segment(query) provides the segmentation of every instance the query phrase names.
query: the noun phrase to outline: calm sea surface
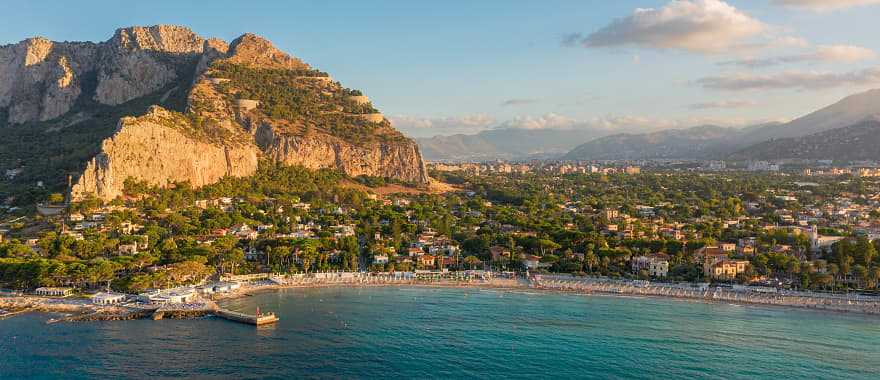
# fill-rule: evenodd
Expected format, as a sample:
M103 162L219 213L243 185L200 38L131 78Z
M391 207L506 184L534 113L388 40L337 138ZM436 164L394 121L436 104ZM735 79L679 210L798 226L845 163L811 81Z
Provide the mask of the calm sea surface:
M213 318L195 320L131 321L45 325L46 315L28 315L0 321L0 378L133 378L158 377L235 378L592 378L711 378L778 379L783 378L880 379L880 319L875 317L658 299L587 296L467 289L397 288L363 289L296 289L228 301L228 308L253 312L257 307L278 312L282 320L275 326L258 329Z

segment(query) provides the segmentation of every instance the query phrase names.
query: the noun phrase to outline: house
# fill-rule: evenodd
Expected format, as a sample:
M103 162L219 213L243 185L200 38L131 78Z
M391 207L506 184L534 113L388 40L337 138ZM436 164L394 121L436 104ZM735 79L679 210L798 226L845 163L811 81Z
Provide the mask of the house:
M118 247L117 251L119 255L133 255L138 253L138 246L135 242L130 244L120 244Z
M618 218L619 216L619 210L615 209L606 209L604 210L605 218L608 220L613 220Z
M432 268L435 266L435 262L436 258L434 256L430 255L422 255L419 259L419 263L425 267L428 268Z
M524 259L524 263L527 268L531 270L540 268L550 266L549 264L541 263L540 261L541 257L533 255L526 255Z
M825 251L830 250L831 246L835 243L845 238L841 236L827 236L819 235L818 230L815 226L811 226L809 230L809 234L811 243L811 249L814 251Z
M36 294L41 296L64 297L69 296L73 294L73 288L67 287L40 287L35 290Z
M74 240L81 241L85 240L84 236L82 233L74 231L63 231L62 234L64 236L68 236L74 239Z
M94 295L92 299L92 303L98 305L108 305L117 304L123 302L127 299L127 295L119 293L106 292L102 292Z
M632 259L631 267L634 273L638 273L642 270L647 271L651 277L666 277L669 269L669 256L662 253L655 253L655 254L644 256L638 256Z
M355 234L355 226L351 225L339 225L330 227L331 230L333 230L333 236L338 239L345 237L354 236Z
M738 247L738 252L743 255L751 255L755 254L755 250L754 246L748 245L744 246L742 246Z
M373 261L374 264L379 264L383 265L388 263L390 258L386 255L375 255Z
M750 262L745 260L723 260L704 267L704 273L708 276L714 279L733 279L738 275L745 272Z
M425 253L423 249L419 247L409 247L407 251L408 255L408 256L412 257L425 255Z
M144 227L140 225L135 223L127 222L122 222L119 227L119 231L124 234L131 234L139 231Z
M716 246L706 246L696 250L694 254L695 261L700 262L707 263L707 262L711 265L728 258L728 253Z
M245 224L240 224L232 227L231 232L239 238L242 239L250 239L252 240L258 238L258 232L250 227L249 225Z

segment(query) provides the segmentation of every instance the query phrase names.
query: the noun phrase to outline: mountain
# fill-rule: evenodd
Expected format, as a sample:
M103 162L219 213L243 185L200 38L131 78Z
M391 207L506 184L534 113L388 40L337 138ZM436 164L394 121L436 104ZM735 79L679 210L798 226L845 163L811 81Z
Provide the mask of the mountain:
M555 157L564 153L581 143L609 133L607 129L581 127L569 129L531 129L509 128L487 130L473 135L458 134L449 136L439 136L416 139L426 159L434 161L487 161L501 159L509 160L514 159L544 158Z
M388 177L415 184L425 184L429 181L418 146L392 127L360 91L345 88L328 75L275 48L268 40L248 33L230 42L202 38L183 26L161 26L120 28L108 42L53 42L39 37L0 47L0 130L7 138L0 145L0 168L7 170L9 180L0 185L0 193L24 197L38 180L51 191L64 187L68 173L73 177L72 195L76 200L91 194L110 200L122 194L124 182L129 178L161 186L187 181L196 187L212 183L225 176L247 176L254 173L259 162L265 160L314 168L334 168L352 176L364 175Z
M852 125L864 120L880 115L880 89L875 89L849 96L833 104L787 123L756 130L747 137L750 142L759 142L774 139L806 136L816 133Z
M686 129L668 130L644 134L618 134L597 139L578 146L563 157L570 160L619 159L647 159L656 158L679 159L719 159L735 157L741 159L758 159L758 157L747 157L746 152L762 152L763 144L772 140L802 137L845 127L875 117L880 109L880 88L846 97L838 102L787 123L779 123L755 125L739 129L705 126ZM746 148L758 144L754 150ZM741 152L732 156L733 152Z
M865 120L850 126L825 131L801 137L776 139L757 144L732 154L729 158L742 160L751 159L768 160L791 159L827 159L843 161L876 160L880 159L880 120Z
M596 139L580 145L561 158L568 160L599 160L644 159L684 158L699 159L713 156L729 148L727 141L739 139L742 135L742 130L734 128L728 128L708 125L682 129L672 129L642 134L617 134Z

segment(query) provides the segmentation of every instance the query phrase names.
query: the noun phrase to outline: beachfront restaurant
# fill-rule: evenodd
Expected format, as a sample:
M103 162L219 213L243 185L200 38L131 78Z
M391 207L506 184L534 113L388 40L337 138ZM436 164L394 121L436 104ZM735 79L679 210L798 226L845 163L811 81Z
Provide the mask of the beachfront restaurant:
M191 288L186 287L184 288L179 288L163 290L155 290L140 294L138 297L141 301L153 304L163 304L172 303L172 304L192 302L196 297L195 291Z
M41 296L64 297L69 296L73 294L73 288L67 287L40 287L35 290L36 294Z
M103 305L110 305L117 304L123 302L127 299L127 296L124 294L108 292L102 292L94 295L92 299L92 304Z

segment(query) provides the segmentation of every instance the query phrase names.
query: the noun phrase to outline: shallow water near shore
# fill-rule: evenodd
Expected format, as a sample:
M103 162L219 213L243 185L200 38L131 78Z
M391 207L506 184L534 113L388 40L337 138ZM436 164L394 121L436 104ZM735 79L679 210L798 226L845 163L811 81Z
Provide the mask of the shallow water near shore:
M875 316L651 298L621 297L481 289L404 287L342 288L289 289L222 301L223 306L239 311L275 311L282 320L276 325L258 328L213 318L190 320L146 320L45 325L48 315L30 314L0 321L0 378L192 377L289 378L312 377L371 378L403 377L584 378L877 378L880 367L880 322Z

